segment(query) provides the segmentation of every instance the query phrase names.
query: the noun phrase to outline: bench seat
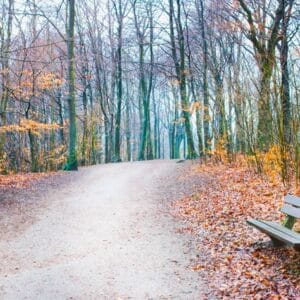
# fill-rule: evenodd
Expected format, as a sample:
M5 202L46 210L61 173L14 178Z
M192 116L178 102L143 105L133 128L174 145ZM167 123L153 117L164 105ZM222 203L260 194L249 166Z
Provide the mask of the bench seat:
M273 240L278 241L293 247L297 250L300 250L300 234L283 226L282 225L275 222L262 220L251 219L246 221L248 224L253 226L270 236Z

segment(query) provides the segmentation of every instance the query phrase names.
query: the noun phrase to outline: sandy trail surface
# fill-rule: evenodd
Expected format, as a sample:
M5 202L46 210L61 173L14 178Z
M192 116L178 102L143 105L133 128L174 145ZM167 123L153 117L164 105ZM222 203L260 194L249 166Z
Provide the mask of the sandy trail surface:
M177 223L165 212L171 197L180 197L180 186L174 181L175 175L181 173L183 166L173 161L154 161L146 162L111 164L82 168L79 172L71 174L71 179L68 183L60 185L55 189L44 190L44 196L48 202L43 209L39 209L35 221L22 231L20 226L20 233L9 236L4 234L0 242L0 299L161 299L200 299L204 286L197 274L191 270L191 260L194 256L188 238L183 234L176 233ZM0 222L0 229L3 234L6 229L5 225Z

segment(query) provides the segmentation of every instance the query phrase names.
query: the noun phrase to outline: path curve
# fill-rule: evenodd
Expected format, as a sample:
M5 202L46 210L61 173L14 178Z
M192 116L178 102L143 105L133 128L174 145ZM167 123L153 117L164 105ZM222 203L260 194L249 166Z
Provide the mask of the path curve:
M193 255L184 236L176 233L176 225L170 216L162 212L167 191L164 186L170 184L169 180L174 180L174 174L178 173L182 167L174 161L154 161L146 162L111 164L83 168L73 176L71 182L46 195L50 204L44 210L35 222L21 234L12 239L0 240L0 299L10 300L29 299L189 299L199 299L203 287L196 273L190 269L190 260Z

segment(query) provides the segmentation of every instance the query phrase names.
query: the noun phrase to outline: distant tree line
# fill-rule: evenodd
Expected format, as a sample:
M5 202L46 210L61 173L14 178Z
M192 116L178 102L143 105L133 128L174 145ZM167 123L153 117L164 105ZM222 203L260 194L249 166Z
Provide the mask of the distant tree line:
M299 151L300 133L299 99L300 77L300 4L294 0L208 0L166 0L162 1L138 0L67 0L54 3L38 0L2 0L0 14L0 102L0 165L2 173L13 171L43 171L61 169L74 170L80 165L126 161L168 158L192 158L219 155L220 159L235 160L238 154L245 154L251 159L259 171L263 172L267 154L273 154L284 181L294 175L299 178L300 155Z

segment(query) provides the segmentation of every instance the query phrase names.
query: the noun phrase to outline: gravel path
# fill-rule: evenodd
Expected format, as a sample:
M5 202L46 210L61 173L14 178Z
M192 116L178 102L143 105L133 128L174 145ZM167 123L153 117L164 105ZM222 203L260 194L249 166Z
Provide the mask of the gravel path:
M174 180L174 176L183 170L183 164L177 164L173 161L154 161L146 162L113 164L82 168L79 172L70 174L71 180L54 190L45 191L44 195L48 202L43 209L39 209L37 219L18 235L11 237L4 235L0 242L0 299L126 299L202 299L201 294L204 285L199 279L197 274L191 270L191 260L194 256L187 235L175 233L177 225L165 211L171 196L179 195L179 187ZM6 230L0 221L0 233Z

